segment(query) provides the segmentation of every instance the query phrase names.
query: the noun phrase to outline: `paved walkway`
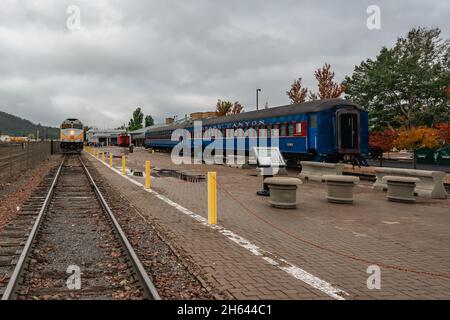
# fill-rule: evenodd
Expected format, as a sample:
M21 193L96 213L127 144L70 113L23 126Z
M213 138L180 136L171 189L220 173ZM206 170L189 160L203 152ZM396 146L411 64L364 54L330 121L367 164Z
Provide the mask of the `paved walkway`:
M202 224L207 215L206 182L193 183L166 177L152 177L152 188L157 194L149 193L125 179L99 162L93 161L103 175L114 185L142 212L163 227L171 242L187 254L194 263L203 268L203 276L212 284L238 298L295 299L343 298L347 299L382 298L390 299L411 298L450 298L450 200L430 200L419 198L415 205L390 203L386 201L384 193L374 191L364 183L355 190L356 203L352 206L330 204L325 201L326 188L318 183L308 183L301 186L298 193L299 203L297 210L280 210L269 207L266 198L256 197L255 192L261 188L261 178L254 175L254 170L233 169L224 166L182 165L183 170L199 172L218 171L218 194L219 224L223 229L214 230ZM172 164L168 155L138 151L128 156L128 166L143 169L144 159L150 159L155 167L181 169ZM381 290L371 290L367 289L367 268L371 265L378 265L381 269ZM133 177L138 183L143 183L143 178ZM120 166L118 158L113 165ZM184 209L177 208L176 204L182 205Z

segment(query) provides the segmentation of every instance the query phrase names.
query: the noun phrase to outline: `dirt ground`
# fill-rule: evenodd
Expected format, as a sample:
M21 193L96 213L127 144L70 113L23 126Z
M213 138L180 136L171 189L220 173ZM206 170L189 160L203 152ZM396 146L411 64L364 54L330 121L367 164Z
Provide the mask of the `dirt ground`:
M10 182L0 181L0 230L12 219L25 201L29 198L33 191L39 184L48 172L53 168L59 165L61 157L60 155L54 155L47 161L45 161L33 170L26 171L19 175L13 180Z

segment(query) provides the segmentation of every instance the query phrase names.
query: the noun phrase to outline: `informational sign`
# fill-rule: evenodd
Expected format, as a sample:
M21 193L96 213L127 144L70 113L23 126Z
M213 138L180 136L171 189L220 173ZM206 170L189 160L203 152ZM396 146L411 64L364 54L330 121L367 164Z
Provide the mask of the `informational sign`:
M279 168L286 167L286 164L282 155L278 147L254 147L253 152L257 160L258 167L268 168L270 167L275 168Z
M286 164L282 155L278 147L253 147L253 154L257 160L257 164L263 177L263 181L267 177L271 177L277 174L280 168L286 167ZM263 182L263 186L263 190L257 191L257 195L262 196L269 196L270 192L269 188L267 184Z

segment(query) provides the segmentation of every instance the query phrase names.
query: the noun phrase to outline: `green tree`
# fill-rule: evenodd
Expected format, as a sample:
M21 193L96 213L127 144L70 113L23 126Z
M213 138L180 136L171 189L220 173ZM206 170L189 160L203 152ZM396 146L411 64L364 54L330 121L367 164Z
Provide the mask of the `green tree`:
M440 37L441 29L412 28L404 38L400 37L393 48L383 47L375 60L369 59L356 66L352 75L345 78L344 84L346 97L363 106L369 111L371 129L378 130L400 128L410 129L414 126L426 125L431 126L440 122L448 122L450 118L450 112L448 106L448 94L445 90L450 82L450 42Z
M154 120L152 116L151 115L147 115L145 118L145 127L153 126L154 124Z
M129 130L132 131L140 129L143 127L143 123L144 115L142 112L140 107L137 107L135 111L134 110L133 115L129 122Z
M85 142L87 140L86 135L89 130L93 128L89 126L84 126L83 129L83 134Z

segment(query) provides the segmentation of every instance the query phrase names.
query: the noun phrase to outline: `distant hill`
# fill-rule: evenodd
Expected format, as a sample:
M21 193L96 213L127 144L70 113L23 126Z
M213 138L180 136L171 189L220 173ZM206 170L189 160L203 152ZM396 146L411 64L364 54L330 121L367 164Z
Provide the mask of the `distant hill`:
M43 126L39 124L35 124L28 120L20 118L10 114L0 111L0 134L4 134L12 136L28 136L32 135L35 139L38 131L39 131L39 137L42 138L59 139L59 128Z

